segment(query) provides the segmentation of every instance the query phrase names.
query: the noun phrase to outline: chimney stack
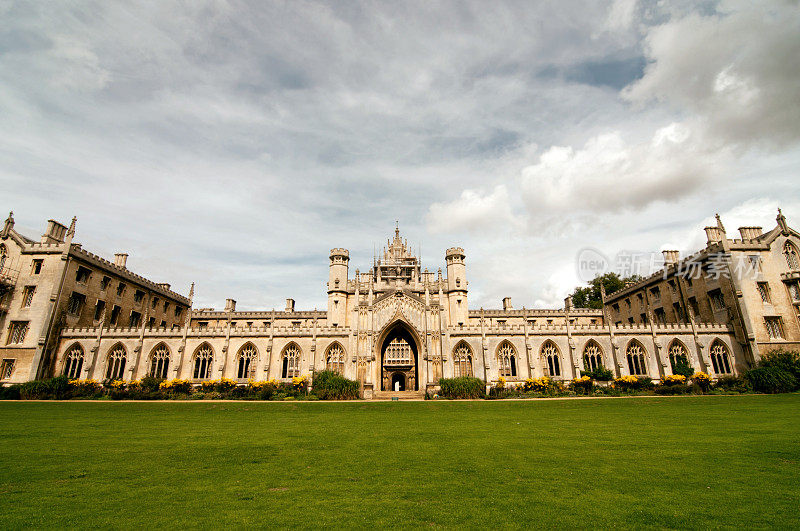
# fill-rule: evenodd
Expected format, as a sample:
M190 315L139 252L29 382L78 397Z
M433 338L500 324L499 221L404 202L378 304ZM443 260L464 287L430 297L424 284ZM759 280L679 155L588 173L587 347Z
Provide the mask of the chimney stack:
M502 299L503 310L510 310L512 309L511 298L512 297L506 297Z
M229 298L227 299L226 300L225 311L228 312L235 312L236 302L234 299Z
M288 312L294 312L295 307L295 303L294 299L290 298L286 298L286 307L285 311Z
M67 227L60 223L52 219L48 221L47 230L41 239L41 243L50 244L63 243L67 231Z
M750 240L758 238L762 235L762 227L758 227L752 226L754 227L740 227L739 230L743 241L744 240Z
M663 257L664 259L665 265L669 265L677 263L679 260L679 250L662 250Z
M113 256L115 257L114 264L119 267L125 269L128 256L128 254L126 253L117 253Z
M706 233L707 239L707 245L710 245L714 243L720 243L722 240L722 232L719 227L713 226L709 226L704 229Z
M572 296L567 296L564 300L564 309L567 310L571 310L573 306Z

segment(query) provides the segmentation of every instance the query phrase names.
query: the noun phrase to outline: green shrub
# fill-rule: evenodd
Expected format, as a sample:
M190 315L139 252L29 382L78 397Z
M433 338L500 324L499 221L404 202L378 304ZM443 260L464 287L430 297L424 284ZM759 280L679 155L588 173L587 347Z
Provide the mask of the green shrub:
M24 400L33 399L65 399L71 396L71 388L69 384L69 379L65 376L61 376L56 378L41 380L35 380L19 384L19 398Z
M791 374L800 385L800 354L794 351L776 350L763 355L758 365L760 368L778 368Z
M341 375L333 371L326 370L315 373L313 379L313 387L312 392L315 397L322 400L354 400L359 398L359 388L360 386L358 381L348 379Z
M609 369L602 366L597 366L594 370L590 371L580 371L580 376L588 376L596 381L611 381L613 378L613 372Z
M20 384L13 384L9 386L0 386L0 400L16 400L20 399Z
M738 376L722 376L713 385L714 390L722 392L729 392L744 393L752 391L752 388L748 379Z
M762 393L779 393L790 392L796 389L798 385L798 380L792 373L777 366L768 366L764 367L759 367L748 371L745 376L752 386L754 391Z
M467 376L452 378L442 378L439 380L440 392L441 397L452 399L477 399L486 397L485 383L481 379Z
M685 376L687 378L691 378L695 372L693 368L689 365L687 361L681 358L672 366L672 370L673 374Z

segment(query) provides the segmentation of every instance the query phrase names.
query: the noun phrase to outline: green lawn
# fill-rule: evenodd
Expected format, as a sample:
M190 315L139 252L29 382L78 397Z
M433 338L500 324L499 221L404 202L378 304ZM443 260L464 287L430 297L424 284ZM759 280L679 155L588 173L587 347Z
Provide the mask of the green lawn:
M800 527L800 395L480 402L286 403L210 402L184 403L0 403L0 528L39 527L115 527L326 526L613 527Z

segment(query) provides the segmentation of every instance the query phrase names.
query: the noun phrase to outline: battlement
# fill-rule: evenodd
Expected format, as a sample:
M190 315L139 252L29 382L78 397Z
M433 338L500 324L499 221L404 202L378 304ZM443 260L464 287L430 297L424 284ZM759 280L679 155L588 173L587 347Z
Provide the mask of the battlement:
M459 257L459 256L463 259L465 255L464 249L460 247L451 247L446 250L446 258L448 258L452 256L455 257Z
M349 259L349 251L348 249L340 248L333 248L330 252L330 257L332 258L336 256L342 257L346 259Z

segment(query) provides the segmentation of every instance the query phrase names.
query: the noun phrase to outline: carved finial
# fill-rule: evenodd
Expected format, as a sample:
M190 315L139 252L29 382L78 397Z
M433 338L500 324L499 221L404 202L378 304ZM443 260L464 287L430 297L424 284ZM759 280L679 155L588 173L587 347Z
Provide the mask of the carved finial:
M719 213L715 214L715 218L717 223L717 227L723 232L725 232L724 224L723 226Z
M75 233L77 217L73 216L71 223L67 232L67 234L72 235L76 234Z
M195 283L193 282L192 281L188 297L190 301L192 301L194 294L195 287Z
M14 226L13 211L11 211L10 213L9 211L9 216L6 220L2 231L2 237L8 237L8 234L11 228Z
M779 226L783 234L789 234L789 230L787 222L785 217L782 213L781 209L779 207L778 209L778 215L776 219Z

